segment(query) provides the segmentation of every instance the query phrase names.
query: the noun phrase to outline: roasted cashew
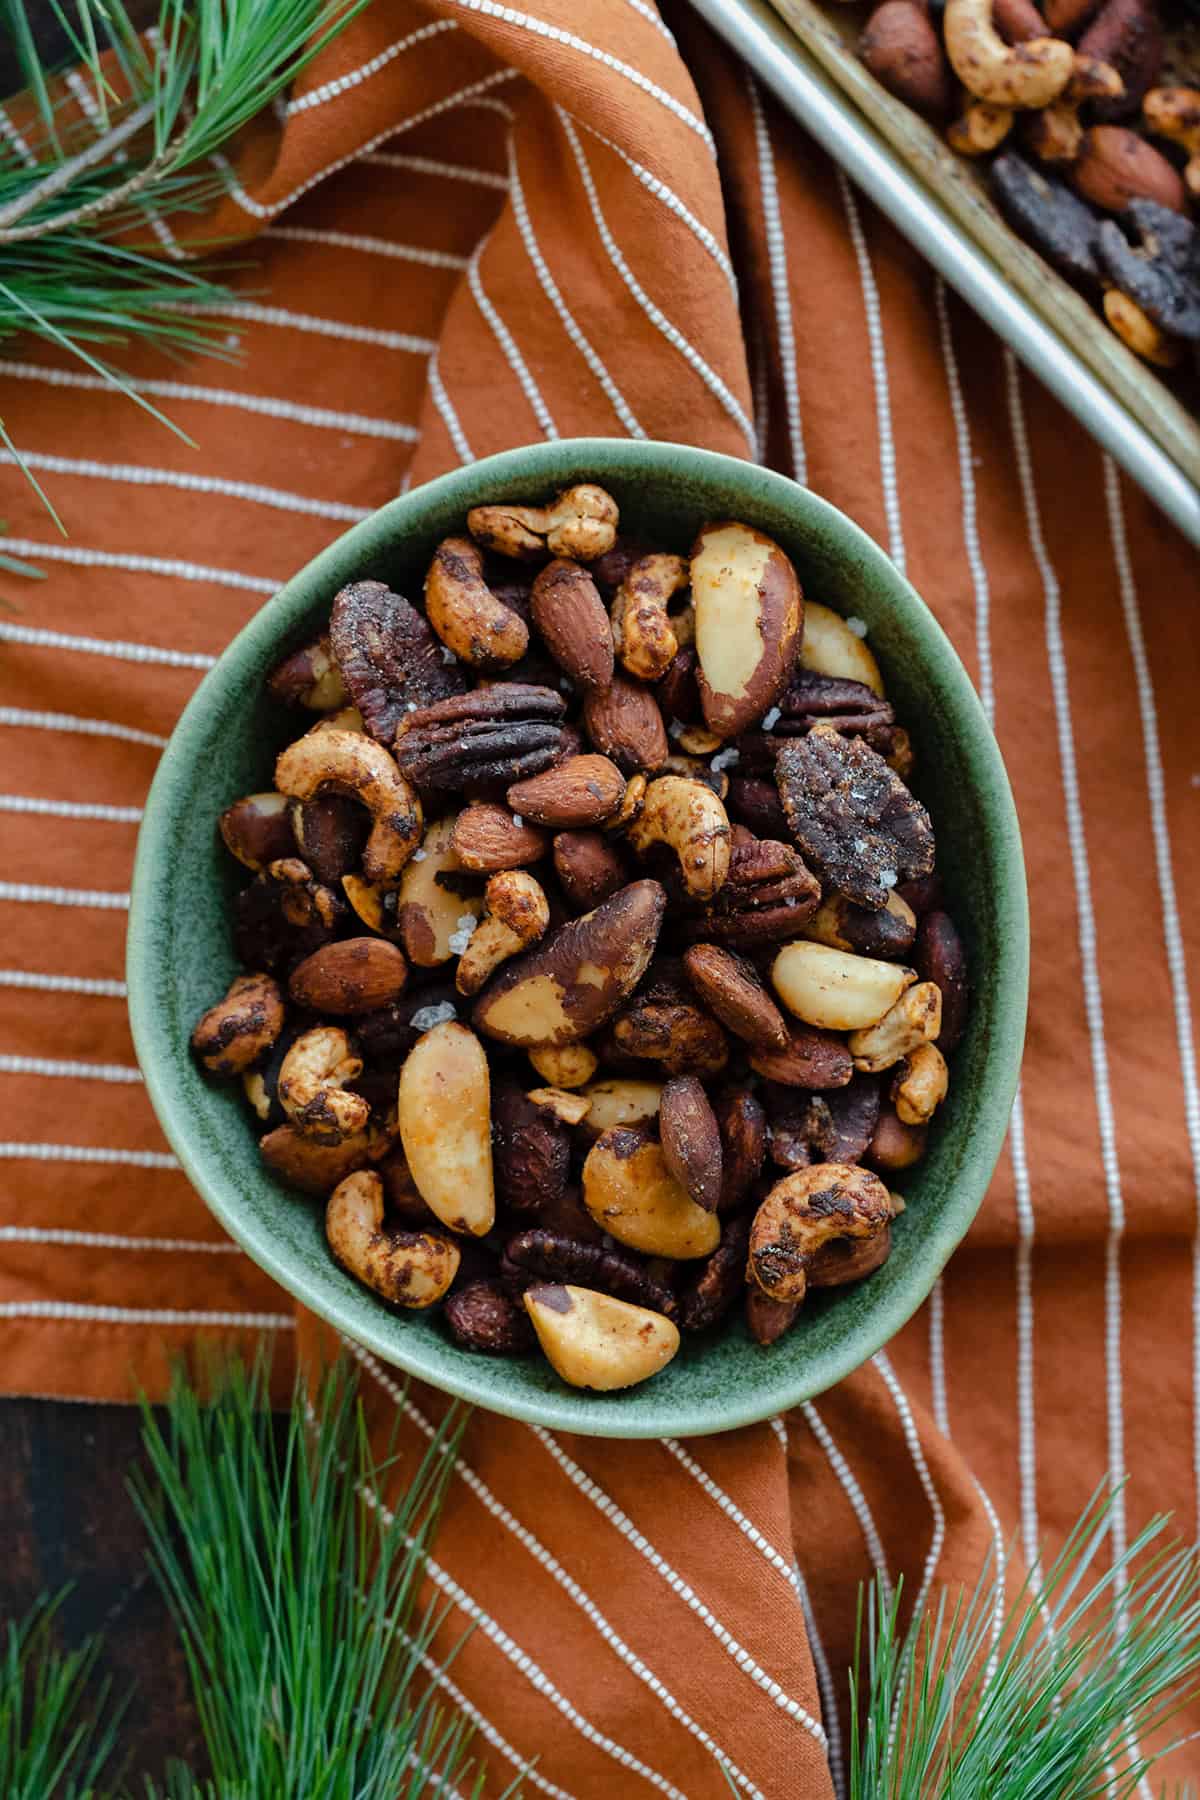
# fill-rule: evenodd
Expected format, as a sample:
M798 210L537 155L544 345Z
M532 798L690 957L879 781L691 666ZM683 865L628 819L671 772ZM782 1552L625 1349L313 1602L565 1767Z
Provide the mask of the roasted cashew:
M617 504L603 488L585 482L562 491L551 505L542 507L499 503L470 509L467 520L469 532L484 548L522 560L539 560L547 555L589 563L612 548L619 519Z
M379 1174L362 1170L343 1179L331 1194L326 1209L325 1227L327 1240L335 1259L354 1276L390 1302L408 1309L425 1309L441 1299L453 1280L460 1262L460 1250L446 1238L432 1232L410 1231L384 1225L384 1186Z
M1176 366L1183 357L1183 345L1160 328L1137 303L1116 288L1110 288L1104 294L1102 304L1105 317L1111 328L1133 352L1152 364L1168 368Z
M731 833L725 807L712 790L699 781L677 776L664 776L649 782L642 810L628 830L628 842L640 854L659 842L676 852L687 893L697 899L710 899L722 886L728 873L731 853Z
M947 140L951 147L961 155L982 156L997 148L1010 132L1015 121L1013 109L972 98L967 104L962 115L947 128Z
M337 897L333 890L316 880L306 863L294 856L271 862L266 869L267 876L283 888L281 903L285 920L299 930L318 925L332 931L339 922L340 908Z
M941 1024L942 992L932 980L909 987L875 1025L850 1032L847 1042L857 1070L867 1073L879 1073L911 1054L922 1044L937 1039Z
M500 964L541 938L549 923L549 907L545 893L537 880L525 870L499 872L490 878L485 889L486 913L474 930L458 964L456 979L457 990L464 995L476 994Z
M947 1095L949 1081L948 1071L944 1056L935 1043L926 1042L919 1045L900 1063L892 1085L892 1097L898 1117L906 1126L925 1125Z
M1079 115L1084 104L1096 99L1118 99L1124 92L1124 82L1116 69L1098 59L1076 53L1074 71L1065 91L1045 108L1030 115L1024 125L1023 142L1041 162L1070 163L1077 158L1083 143L1084 127Z
M528 1052L530 1061L537 1074L546 1082L557 1088L570 1090L582 1087L593 1078L598 1067L598 1061L594 1053L584 1044L575 1044L552 1048L533 1048Z
M947 0L943 26L945 45L952 68L970 94L996 107L1036 110L1050 104L1065 89L1075 67L1075 52L1069 43L1048 36L1008 46L992 23L992 0Z
M363 852L362 867L366 880L393 885L421 840L423 822L420 801L385 748L365 736L341 729L307 734L282 752L275 767L276 786L281 792L305 801L326 788L361 801L375 821Z
M528 647L529 631L523 618L489 589L483 575L483 556L478 546L466 538L450 537L438 545L428 571L424 589L427 619L440 639L462 660L483 671L498 671L519 660Z
M1200 199L1200 87L1171 86L1154 88L1144 97L1143 116L1147 127L1154 134L1179 144L1189 153L1189 160L1184 170L1184 182L1193 196Z
M800 1303L811 1285L835 1285L866 1273L880 1261L878 1239L886 1237L894 1211L889 1193L878 1177L855 1165L826 1163L799 1170L781 1180L770 1191L756 1213L750 1233L749 1274L760 1289L774 1300ZM821 1257L825 1247L840 1239L850 1240L853 1274L846 1272L845 1259ZM877 1255L861 1254L874 1246Z
M192 1031L191 1046L205 1067L215 1074L233 1076L241 1074L255 1063L276 1041L284 1024L284 1004L278 984L267 974L255 973L236 977L225 997L205 1013Z
M668 613L668 604L673 595L687 587L690 579L689 566L685 558L665 553L651 553L636 560L618 589L610 607L615 651L629 675L648 681L658 680L666 671L678 649L678 640Z
M321 1143L336 1144L365 1129L371 1112L367 1100L345 1090L345 1084L356 1079L362 1073L362 1060L352 1052L348 1035L341 1028L321 1025L302 1034L290 1047L281 1066L278 1087L279 1101L297 1130Z

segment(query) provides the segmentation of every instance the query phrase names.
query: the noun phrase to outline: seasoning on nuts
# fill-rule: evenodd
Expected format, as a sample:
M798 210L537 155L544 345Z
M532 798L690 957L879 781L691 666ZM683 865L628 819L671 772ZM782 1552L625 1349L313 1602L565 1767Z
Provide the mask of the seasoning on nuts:
M459 1267L460 1251L448 1239L432 1232L414 1232L384 1225L384 1184L376 1172L362 1171L343 1178L326 1203L325 1234L334 1257L344 1268L390 1303L410 1310L424 1309L436 1303L446 1293Z

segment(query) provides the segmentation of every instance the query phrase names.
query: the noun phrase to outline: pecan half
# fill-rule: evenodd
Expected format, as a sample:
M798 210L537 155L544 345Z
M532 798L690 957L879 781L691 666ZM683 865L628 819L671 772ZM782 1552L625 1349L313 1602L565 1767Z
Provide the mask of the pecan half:
M679 1300L679 1322L685 1330L696 1331L708 1329L721 1321L733 1306L745 1287L750 1220L745 1214L727 1220L718 1247L706 1260L699 1273L686 1287Z
M396 743L395 759L404 776L429 790L462 791L493 783L511 783L549 767L561 749L564 696L550 689L510 682L445 699L403 716Z
M545 1280L578 1284L674 1317L677 1309L675 1297L670 1288L634 1257L598 1244L581 1242L551 1230L531 1229L508 1240L500 1269L506 1285L519 1293L532 1283Z
M727 879L704 913L682 921L685 934L692 940L710 939L739 949L783 941L797 935L820 902L820 885L797 852L789 845L771 840L752 840L748 843L734 843Z
M447 662L428 622L405 598L390 591L383 582L364 580L343 587L333 602L330 623L331 643L347 692L361 714L368 735L389 746L410 703L420 707L466 690L466 676L457 661Z
M443 1309L446 1323L455 1341L465 1348L491 1355L518 1355L533 1349L537 1340L524 1308L506 1292L498 1280L478 1279L450 1294Z
M934 863L934 837L928 814L886 762L860 738L844 739L831 727L822 724L803 739L785 745L776 761L779 790L790 828L802 851L830 886L861 905L882 909L897 881L929 873Z

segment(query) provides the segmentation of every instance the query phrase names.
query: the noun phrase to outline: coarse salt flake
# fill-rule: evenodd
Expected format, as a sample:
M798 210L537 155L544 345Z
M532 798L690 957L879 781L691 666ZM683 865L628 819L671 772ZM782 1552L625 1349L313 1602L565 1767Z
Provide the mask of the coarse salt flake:
M764 732L771 732L781 717L781 709L777 706L773 706L764 714L761 724Z
M891 869L884 869L879 872L879 881L882 886L889 889L895 887L898 881L898 871Z
M446 1001L418 1009L412 1016L410 1021L412 1028L423 1032L456 1018L456 1008L453 1003Z
M687 729L687 725L682 721L673 718L668 725L668 732L670 737L675 740L680 739Z
M406 710L411 713L417 710L417 705L415 701L409 701L406 705Z
M867 635L868 628L865 621L858 616L852 615L846 618L845 622L847 627L857 638L864 639Z
M422 847L418 847L412 854L412 862L421 862L427 858L428 852Z
M512 815L512 822L516 828L521 829L524 824L523 816L515 812Z
M440 646L442 659L444 663L448 665L453 664L457 661L456 653L447 645L444 644Z
M711 769L715 772L720 772L736 765L740 759L740 753L736 747L728 747L712 757L710 764Z

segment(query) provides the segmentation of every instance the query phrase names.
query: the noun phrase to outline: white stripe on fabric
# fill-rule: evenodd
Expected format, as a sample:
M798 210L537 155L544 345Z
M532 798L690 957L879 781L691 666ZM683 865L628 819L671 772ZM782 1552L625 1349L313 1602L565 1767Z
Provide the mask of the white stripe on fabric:
M532 1532L519 1521L461 1456L454 1456L453 1468L490 1515L500 1522L577 1605L613 1652L659 1699L669 1714L724 1766L754 1800L766 1800L752 1782L733 1767L727 1755L689 1715L662 1682L616 1631L588 1594ZM431 1443L436 1430L400 1385L393 1381L370 1353L343 1337L343 1344ZM448 1446L442 1445L442 1454L450 1454Z
M483 243L476 247L469 263L467 274L468 285L480 311L496 339L507 362L528 402L543 436L555 441L559 434L544 398L510 331L484 289L480 269L480 261Z
M369 165L393 168L492 188L503 192L507 187L506 177L492 171L442 161L413 154L374 152L363 155L359 160Z
M671 1438L661 1440L662 1445L681 1465L708 1496L748 1539L763 1558L798 1593L795 1564L779 1552L736 1504L732 1498L703 1468L678 1440Z
M266 239L306 243L350 250L444 270L463 271L467 266L467 258L430 248L396 243L383 238L334 230L292 226L271 226L259 235Z
M284 211L304 194L334 173L354 162L362 160L381 143L437 117L475 95L521 77L521 71L504 67L421 109L407 118L390 124L362 145L315 172L284 197L270 205L264 205L254 200L241 188L231 167L223 158L216 156L211 160L224 164L230 195L252 216L266 221Z
M847 1790L837 1693L807 1584L798 1564L793 1562L792 1575L801 1602L821 1700L823 1720L829 1743L828 1757L831 1775L838 1800L847 1800ZM777 1414L769 1422L781 1446L787 1470L790 1460L790 1444L786 1420Z
M867 1550L880 1581L885 1601L891 1603L892 1584L882 1540L868 1502L850 1466L812 1403L804 1401L800 1409L845 1493L859 1523Z
M354 324L249 301L208 302L180 302L173 310L196 316L218 316L352 342L363 343L386 349L423 356L432 353L434 340L372 326Z
M145 487L163 487L245 501L270 508L344 522L357 522L369 516L372 509L339 501L323 500L255 483L141 465L113 464L23 449L19 458L15 452L0 449L0 466L18 467L25 463L32 469L80 478L90 478Z
M106 128L103 114L94 91L82 78L77 69L66 73L66 82L96 134L101 136ZM148 200L139 196L135 203L146 219L159 242L172 261L180 262L184 260L184 254L173 234ZM161 39L156 27L145 32L146 40L158 49ZM122 148L117 152L114 160L118 163L128 163L128 153Z
M245 1255L239 1245L231 1242L145 1237L61 1228L5 1226L0 1228L0 1242L25 1243L56 1247L75 1247L119 1250L134 1253L149 1252Z
M109 568L159 575L169 578L211 583L239 590L274 595L283 584L283 580L243 574L236 571L196 564L186 561L132 553L106 550L74 544L4 537L4 550L16 555L27 555L41 561L54 561L86 567Z
M310 90L288 103L287 113L289 117L317 107L334 98L360 85L408 50L428 39L459 28L454 20L438 20L421 27L389 45L363 64Z
M951 1435L948 1409L944 1341L944 1276L939 1273L929 1297L929 1350L932 1408L937 1429L948 1439Z
M178 1326L233 1327L286 1332L295 1330L295 1319L290 1315L273 1313L194 1310L146 1309L64 1302L19 1301L0 1303L0 1319L37 1318L66 1322L88 1321L97 1323Z
M169 1153L145 1150L124 1150L105 1147L72 1145L42 1142L10 1142L0 1142L0 1160L27 1160L122 1166L177 1171L181 1168L178 1160Z
M514 136L510 131L508 139L509 176L514 216L527 252L543 289L570 340L587 364L627 433L634 438L644 439L647 435L610 372L568 308L545 260L532 225L519 172Z
M807 1731L823 1749L827 1748L824 1732L819 1722L798 1702L790 1698L781 1687L738 1642L685 1580L646 1539L615 1501L576 1464L549 1431L532 1424L530 1429L572 1482L627 1541L631 1542L671 1588L705 1624L738 1667L784 1712Z
M765 237L775 318L777 346L784 390L790 456L794 480L803 485L807 483L807 467L800 410L794 328L790 296L787 247L783 228L773 148L757 81L747 65L743 72L750 103L755 139Z
M561 106L555 108L574 154L596 228L611 262L640 308L665 338L680 354L743 432L752 456L757 460L758 448L752 422L729 387L649 296L635 277L610 230L601 206L590 166L571 118Z
M79 889L47 885L11 882L0 882L0 900L16 903L39 904L95 908L103 910L127 910L129 906L129 894L115 891Z
M353 412L344 412L271 397L163 379L130 380L128 384L139 394L222 406L319 428L406 443L418 443L420 432L413 426ZM38 381L52 386L111 392L111 383L96 375L0 358L0 377Z
M676 48L676 40L673 34L662 19L656 9L645 0L627 0L628 5L656 29L672 46Z
M698 136L715 159L716 147L712 135L703 120L689 108L636 68L568 31L494 0L451 0L454 4L479 15L494 18L528 31L531 35L564 45L615 72L655 100Z
M54 1078L75 1079L88 1079L117 1084L140 1084L144 1081L140 1069L132 1065L34 1057L16 1054L0 1053L0 1075L30 1075Z
M425 1567L433 1584L459 1607L475 1625L479 1634L497 1647L508 1661L516 1667L537 1693L543 1697L593 1746L674 1800L689 1800L665 1778L644 1764L631 1752L594 1726L566 1697L540 1667L435 1559L422 1549ZM356 1490L364 1503L390 1524L395 1522L395 1515L370 1487L358 1483ZM416 1540L404 1533L406 1543L416 1548Z
M21 795L0 793L0 812L5 812L117 823L139 823L143 815L143 809L139 807L110 805L98 803L62 802Z
M619 144L583 120L575 117L576 126L586 131L622 160L641 184L693 233L724 274L734 299L738 299L737 279L732 263L716 236L686 205L680 197L666 182L628 154Z
M1037 1484L1034 1340L1034 1316L1032 1264L1035 1235L1035 1218L1027 1156L1022 1089L1018 1083L1010 1123L1010 1153L1012 1162L1017 1223L1016 1267L1018 1357L1018 1461L1023 1552L1039 1595L1041 1590L1040 1537Z
M1044 589L1046 646L1058 742L1065 813L1076 897L1078 941L1102 1163L1109 1214L1105 1264L1105 1347L1110 1479L1113 1489L1110 1519L1114 1558L1122 1555L1126 1545L1124 1426L1121 1378L1120 1242L1124 1228L1124 1206L1116 1144L1088 853L1078 776L1066 655L1061 622L1061 589L1045 545L1016 360L1007 348L1004 359L1010 421L1031 550Z
M901 1423L901 1428L920 1483L929 1505L933 1521L932 1535L922 1574L921 1584L913 1608L913 1617L921 1617L933 1583L945 1540L945 1512L930 1473L908 1399L893 1369L886 1352L881 1350L871 1359L890 1393ZM892 1720L892 1732L896 1727L896 1713L894 1709ZM896 1708L900 1707L901 1693L897 1691Z
M870 362L875 393L881 479L890 556L902 574L905 570L905 551L897 477L886 354L879 298L870 255L855 196L845 172L839 167L837 177L860 279L868 336Z
M123 999L127 996L126 983L115 979L64 976L53 973L0 968L0 986L35 991L72 993L100 997Z
M164 735L152 733L107 721L64 714L9 707L0 707L0 726L71 732L87 735L108 737L151 747L162 748L168 741Z
M990 1496L978 1478L972 1474L972 1479L988 1519L993 1538L995 1578L996 1583L990 1651L985 1670L984 1683L985 1691L995 1677L998 1668L999 1650L1005 1619L1008 1559L1000 1523Z
M1194 1439L1193 1450L1197 1534L1200 1538L1200 1098L1188 972L1174 870L1155 694L1127 538L1118 471L1110 456L1104 455L1104 479L1109 528L1128 644L1135 673L1156 873L1184 1099L1184 1115L1198 1209L1197 1232L1193 1242L1193 1276L1194 1298L1193 1340Z
M206 653L190 653L131 641L107 640L0 622L0 641L111 657L122 660L173 667L206 670L215 665L216 657Z
M428 372L428 385L431 398L446 427L455 451L462 463L472 463L475 457L458 416L450 400L440 375L436 351L430 360Z
M0 135L28 167L36 167L37 158L26 140L11 120L4 108L0 106Z

